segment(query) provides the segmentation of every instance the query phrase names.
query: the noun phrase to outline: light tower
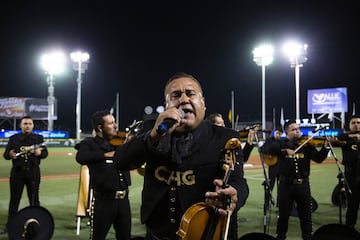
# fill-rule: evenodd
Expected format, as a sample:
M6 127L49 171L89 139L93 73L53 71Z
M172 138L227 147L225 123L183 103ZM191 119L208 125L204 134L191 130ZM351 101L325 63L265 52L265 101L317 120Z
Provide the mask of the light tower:
M262 129L266 129L266 110L265 89L265 67L270 64L272 63L274 50L272 46L268 44L265 44L258 47L253 50L253 57L254 63L255 61L257 65L262 67ZM263 133L263 137L265 140L265 133Z
M81 130L81 92L82 78L82 74L86 72L84 71L87 70L87 67L90 56L88 53L84 52L76 51L78 52L71 52L70 56L74 64L73 65L73 69L77 71L78 71L77 80L77 93L76 114L76 139L79 143L80 140Z
M301 44L297 42L289 42L284 45L283 50L288 57L288 58L290 62L290 66L295 69L295 78L296 100L296 121L300 121L300 91L299 87L300 77L300 69L307 60L307 49L308 45L306 44Z
M59 51L53 51L53 52L46 54L44 54L41 58L41 64L44 71L47 76L48 90L48 99L47 97L48 105L48 131L53 131L54 111L55 107L54 106L55 102L54 91L54 76L59 73L63 72L65 63L65 57L63 53Z

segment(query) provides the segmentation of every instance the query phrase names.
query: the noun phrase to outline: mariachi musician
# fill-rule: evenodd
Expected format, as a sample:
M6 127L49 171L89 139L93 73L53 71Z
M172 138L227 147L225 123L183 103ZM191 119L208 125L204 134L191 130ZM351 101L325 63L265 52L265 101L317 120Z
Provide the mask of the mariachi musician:
M360 156L359 152L360 130L360 115L352 115L349 120L349 128L350 132L342 134L338 138L342 143L342 151L343 159L342 163L345 168L345 177L349 185L352 194L347 194L347 200L346 223L347 226L354 227L357 221L357 218L360 200ZM347 193L350 191L346 191Z
M40 162L48 156L48 151L44 143L43 136L33 132L34 124L33 119L29 116L25 116L21 118L20 123L21 132L10 137L10 138L3 154L4 159L13 161L10 176L10 189L11 195L9 203L8 218L8 225L13 218L15 217L19 207L24 187L26 186L29 203L30 206L40 206L39 195L39 190L41 178L40 167ZM7 225L3 233L7 232Z
M118 139L117 125L113 116L110 112L105 110L96 112L92 115L92 125L96 136L87 138L80 142L76 156L76 161L82 165L88 165L90 176L90 185L93 191L92 207L90 215L91 221L90 239L95 240L104 240L112 224L115 230L115 236L117 240L130 240L131 234L131 218L130 205L128 196L129 192L128 187L131 183L130 175L129 171L120 171L115 168L113 162L114 151L119 146L111 144L111 140L121 140L112 142L123 143L122 139Z
M324 140L324 146L319 150L314 146L305 142L301 144L299 142L301 135L299 127L295 120L290 120L285 123L284 129L286 134L286 138L270 142L264 144L270 144L264 147L268 148L270 152L278 157L278 173L279 177L278 194L278 200L279 214L277 224L277 239L281 240L286 239L286 235L288 228L288 222L293 206L294 201L296 204L301 224L302 238L307 240L312 238L312 231L311 204L312 200L311 198L309 181L310 169L310 160L320 163L326 159L329 150L327 147L327 142Z
M166 84L164 93L165 97L166 110L159 114L152 129L139 135L130 141L117 148L114 157L115 163L119 169L127 169L134 164L138 166L146 162L146 168L142 195L141 218L142 223L146 224L147 239L167 239L172 240L179 239L178 232L182 217L191 206L199 202L205 202L210 206L216 206L218 210L214 215L228 216L231 211L235 211L242 206L248 196L248 192L243 170L243 154L242 149L236 149L234 170L227 181L228 185L224 185L222 163L223 156L222 152L228 140L234 138L239 139L239 135L235 130L214 125L203 120L205 115L205 101L200 83L191 75L184 73L177 73L170 78ZM198 226L199 232L204 228ZM208 224L203 220L203 226Z

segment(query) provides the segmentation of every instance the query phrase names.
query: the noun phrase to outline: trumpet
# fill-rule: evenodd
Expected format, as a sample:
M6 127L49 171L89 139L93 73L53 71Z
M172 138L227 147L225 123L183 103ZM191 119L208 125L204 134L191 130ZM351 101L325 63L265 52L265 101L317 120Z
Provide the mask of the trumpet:
M32 146L21 146L20 148L20 152L16 153L16 157L20 156L24 154L27 154L34 150L38 148L43 148L47 145L46 144L44 141L43 143L31 145Z

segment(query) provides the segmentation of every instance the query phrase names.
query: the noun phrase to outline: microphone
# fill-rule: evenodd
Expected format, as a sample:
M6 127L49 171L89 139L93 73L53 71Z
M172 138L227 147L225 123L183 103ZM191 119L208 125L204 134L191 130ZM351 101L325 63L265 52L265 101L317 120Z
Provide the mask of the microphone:
M176 120L171 118L167 118L160 124L159 125L156 131L156 133L161 135L167 132L176 122ZM178 108L181 114L181 118L184 118L185 112L180 108Z
M314 133L315 133L326 128L326 126L318 126L318 127L311 131Z
M258 126L259 128L259 124L253 124L255 125L248 126L244 128L244 130L248 130L257 128Z

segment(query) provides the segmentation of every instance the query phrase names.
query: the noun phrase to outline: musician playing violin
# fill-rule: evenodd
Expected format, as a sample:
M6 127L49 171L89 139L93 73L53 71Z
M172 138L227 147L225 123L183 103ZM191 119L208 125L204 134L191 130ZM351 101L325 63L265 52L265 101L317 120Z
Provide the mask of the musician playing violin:
M297 208L299 215L302 234L302 239L310 240L312 236L311 197L309 181L310 169L310 160L320 163L326 159L329 150L325 141L324 145L319 151L315 146L308 144L300 145L299 141L301 134L299 127L295 120L290 120L285 123L284 128L286 134L286 138L275 141L267 142L268 146L263 146L269 149L269 153L278 157L278 174L279 178L278 193L278 200L279 214L277 224L277 239L281 240L286 239L286 235L288 228L288 222L293 206L294 201L297 205Z
M128 196L129 192L128 187L131 183L130 175L129 171L120 171L114 167L113 161L113 157L116 147L110 141L118 137L117 126L114 117L108 110L94 112L92 116L92 125L95 132L95 137L84 138L77 147L78 151L76 155L76 160L79 164L88 166L90 178L90 186L93 191L93 198L91 204L91 214L90 212L91 221L90 240L105 240L109 230L113 226L115 230L115 238L118 240L130 240L131 236L131 218L130 205ZM120 142L117 138L114 142Z
M350 132L341 135L337 138L346 143L342 145L342 153L343 159L342 163L345 169L344 173L350 189L352 192L352 194L347 194L347 202L346 221L346 225L354 227L357 221L357 217L359 208L360 198L360 156L359 152L360 130L360 115L352 115L349 120L349 128Z
M180 239L177 234L183 214L195 203L204 202L210 206L216 206L220 210L215 214L227 215L236 210L244 203L248 195L243 168L243 154L240 147L236 151L235 170L231 173L228 181L228 186L223 185L224 172L222 168L223 150L228 140L234 138L239 139L239 133L231 129L218 126L203 120L205 115L205 101L200 83L191 75L184 73L177 73L169 79L165 87L165 111L159 114L152 129L117 148L114 159L118 168L127 169L134 164L139 167L146 161L146 168L142 195L141 220L146 226L146 239L167 239L171 240ZM169 125L169 129L164 133L159 131L158 125L171 119L174 125ZM230 203L226 208L223 199L228 199ZM196 228L202 230L201 225Z

